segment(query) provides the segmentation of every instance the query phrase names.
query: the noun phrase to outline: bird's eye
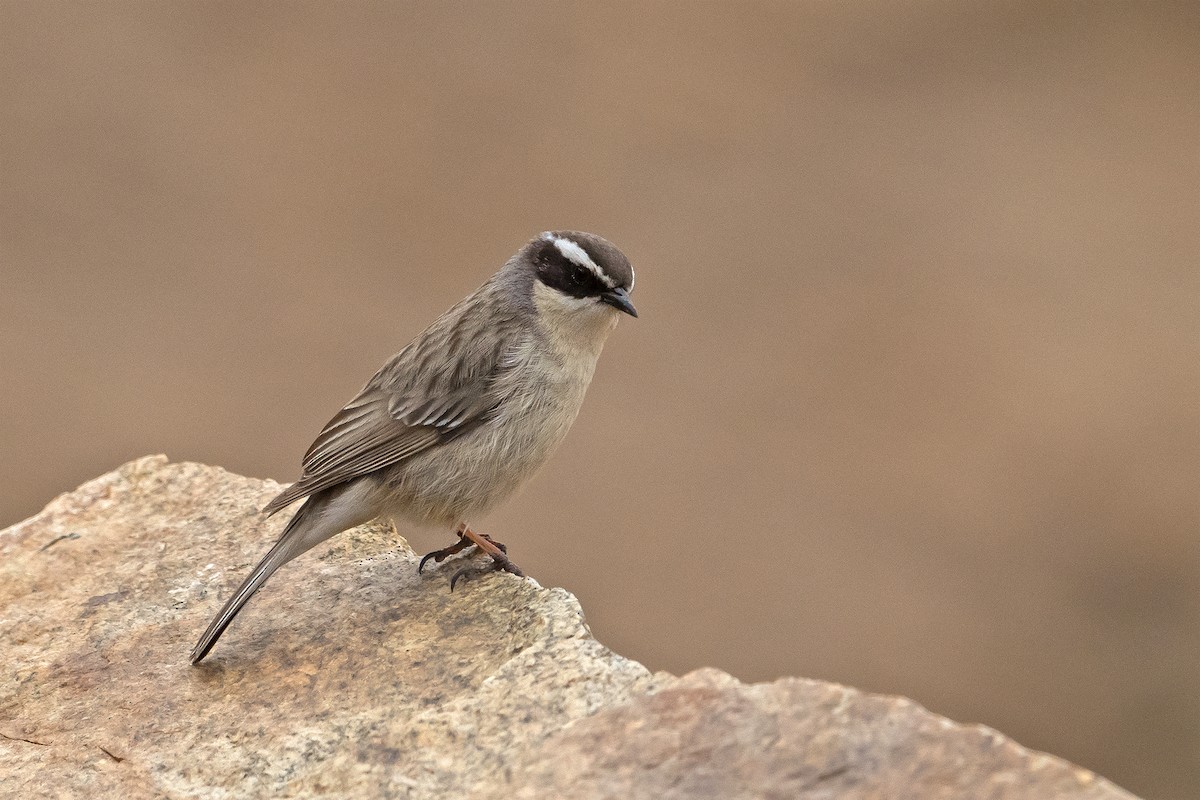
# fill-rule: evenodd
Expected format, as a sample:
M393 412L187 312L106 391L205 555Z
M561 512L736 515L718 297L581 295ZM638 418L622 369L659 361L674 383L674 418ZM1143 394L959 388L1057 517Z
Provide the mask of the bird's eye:
M576 265L571 271L571 278L574 283L581 286L587 283L591 273L586 269Z

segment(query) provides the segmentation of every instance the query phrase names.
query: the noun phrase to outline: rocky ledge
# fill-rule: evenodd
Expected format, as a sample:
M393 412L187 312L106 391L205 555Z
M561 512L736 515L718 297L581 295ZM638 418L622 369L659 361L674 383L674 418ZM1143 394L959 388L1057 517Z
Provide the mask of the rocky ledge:
M0 534L0 797L68 797L643 798L988 798L1127 799L1133 797L1090 772L1021 746L988 728L953 723L901 698L865 694L839 685L799 679L749 686L713 669L673 678L616 655L592 638L576 600L567 592L508 575L495 574L448 593L445 572L418 577L414 552L387 525L365 526L338 537L282 570L233 625L208 660L192 668L187 653L213 613L278 533L287 515L265 520L258 511L280 486L156 455L132 462L56 499L42 513Z

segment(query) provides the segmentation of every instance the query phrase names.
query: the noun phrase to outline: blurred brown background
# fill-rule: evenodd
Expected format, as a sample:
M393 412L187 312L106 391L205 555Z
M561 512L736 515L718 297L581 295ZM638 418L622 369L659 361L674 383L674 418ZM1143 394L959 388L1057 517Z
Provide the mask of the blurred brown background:
M1097 770L1148 798L1193 798L1200 781L1200 14L1196 3L780 3L66 4L7 2L0 5L0 471L0 525L31 515L55 494L138 455L157 452L289 481L314 433L383 361L541 229L576 226L612 237L636 263L639 320L626 320L611 340L579 423L554 461L520 497L482 525L506 541L531 575L579 594L597 636L624 654L676 673L711 664L753 681L795 673L908 696L957 720L980 721ZM418 536L418 552L447 542Z

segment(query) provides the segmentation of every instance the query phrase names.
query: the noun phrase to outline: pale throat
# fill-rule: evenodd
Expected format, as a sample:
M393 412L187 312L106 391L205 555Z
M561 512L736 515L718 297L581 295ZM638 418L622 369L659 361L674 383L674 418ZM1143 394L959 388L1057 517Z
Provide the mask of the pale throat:
M533 299L544 329L553 343L562 350L581 350L598 355L605 341L618 322L620 312L608 305L597 301L595 297L575 298L568 296L537 281L534 286Z

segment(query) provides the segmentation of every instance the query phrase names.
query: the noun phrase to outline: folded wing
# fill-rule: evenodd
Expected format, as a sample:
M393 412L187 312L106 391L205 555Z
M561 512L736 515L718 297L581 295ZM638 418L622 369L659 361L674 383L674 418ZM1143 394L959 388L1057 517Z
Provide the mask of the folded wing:
M494 389L502 371L511 367L511 359L503 357L507 348L495 348L487 352L467 353L453 368L426 380L395 380L398 371L428 363L419 353L402 352L326 425L303 458L303 476L266 506L265 513L273 514L294 501L392 465L445 442L487 419L501 401Z

